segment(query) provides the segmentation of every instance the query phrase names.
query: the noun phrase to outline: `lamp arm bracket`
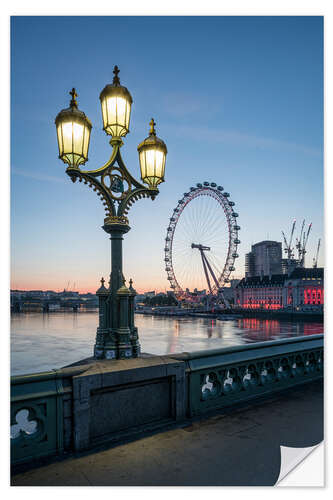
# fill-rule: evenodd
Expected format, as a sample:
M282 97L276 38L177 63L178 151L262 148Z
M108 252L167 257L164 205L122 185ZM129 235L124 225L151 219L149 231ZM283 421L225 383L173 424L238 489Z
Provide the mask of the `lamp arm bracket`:
M68 167L66 172L74 183L78 178L80 182L84 181L84 184L86 184L94 190L101 199L104 206L104 208L107 217L116 216L116 211L115 204L110 196L107 188L100 182L95 178L88 173L81 170L77 168Z
M132 204L139 199L144 198L149 198L154 199L159 192L157 188L149 188L136 180L127 169L121 157L120 150L121 142L118 141L113 144L113 149L112 154L108 162L99 169L87 171L80 170L80 168L69 166L66 171L74 183L78 177L80 182L84 179L84 183L89 185L96 192L103 202L107 216L122 216L127 214ZM115 201L118 203L118 209L116 209Z
M84 171L80 171L91 176L95 177L102 176L103 174L108 168L113 166L117 160L118 151L120 146L116 145L113 148L111 156L107 162L101 167L95 170Z
M127 169L125 164L121 156L120 149L122 142L116 142L113 146L113 150L110 159L101 167L99 169L87 171L80 171L91 176L96 177L101 176L112 169L117 163L120 171L122 172L124 178L131 184L138 188L146 189L146 187L135 179L130 173Z
M142 190L147 190L146 186L142 184L133 177L127 169L127 168L121 156L120 150L119 146L118 148L116 158L118 164L120 168L124 173L125 177L127 177L131 184L137 188L144 189Z
M120 148L123 143L118 141L113 144L113 150L110 159L101 167L99 169L86 171L80 170L83 174L87 174L92 177L103 177L107 174L111 173L113 169L118 170L121 174L122 178L126 180L129 186L135 186L136 188L147 189L147 187L138 181L131 175L126 166L121 156Z
M151 198L153 201L159 192L157 188L155 189L150 189L144 186L141 187L138 187L127 194L126 198L123 199L119 205L117 213L117 216L127 215L129 210L134 203L139 199L144 198Z

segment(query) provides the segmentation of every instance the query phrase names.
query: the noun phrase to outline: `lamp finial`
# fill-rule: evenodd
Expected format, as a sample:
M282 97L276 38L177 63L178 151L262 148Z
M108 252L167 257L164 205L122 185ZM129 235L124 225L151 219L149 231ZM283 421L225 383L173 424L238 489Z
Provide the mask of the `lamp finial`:
M77 101L76 99L78 95L77 94L75 88L71 88L73 89L68 93L72 96L72 98L70 102L70 106L73 107L77 108Z
M153 135L156 136L155 126L156 124L154 121L153 117L149 123L150 127L149 135Z
M113 80L113 84L116 85L120 85L120 80L118 76L118 75L120 71L117 65L115 67L114 65L114 69L113 72L115 76L114 76Z

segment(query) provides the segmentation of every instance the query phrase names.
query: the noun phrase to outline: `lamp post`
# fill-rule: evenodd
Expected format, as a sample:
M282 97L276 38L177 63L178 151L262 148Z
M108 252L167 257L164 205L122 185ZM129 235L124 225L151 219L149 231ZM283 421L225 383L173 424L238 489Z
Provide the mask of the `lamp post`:
M66 172L73 182L79 180L93 189L101 199L106 212L103 228L111 237L111 274L108 288L104 286L105 280L101 279L101 286L96 293L99 299L99 325L97 329L94 351L95 358L115 359L137 357L140 351L137 329L134 324L134 298L136 294L131 279L129 288L126 287L122 266L122 236L130 230L127 214L133 203L142 198L150 198L154 200L159 191L157 187L164 179L164 174L167 149L165 143L156 136L155 123L151 118L149 135L138 147L142 184L135 179L126 168L121 156L120 149L123 144L122 138L129 132L129 127L132 99L128 89L120 84L118 67L114 66L113 85L106 85L100 95L104 131L111 137L110 142L112 153L106 164L96 170L82 171L79 166L87 162L91 128L91 123L84 113L78 109L76 92L74 87L70 93L72 97L69 108L62 110L55 119L59 150L59 158L68 165Z

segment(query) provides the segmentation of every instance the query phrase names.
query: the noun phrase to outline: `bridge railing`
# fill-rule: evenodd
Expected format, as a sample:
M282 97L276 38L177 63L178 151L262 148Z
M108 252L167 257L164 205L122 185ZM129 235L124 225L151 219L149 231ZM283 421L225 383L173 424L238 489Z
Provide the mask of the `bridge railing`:
M187 416L201 415L209 411L222 409L245 401L260 397L323 377L323 335L316 335L263 342L213 350L177 354L168 356L186 362L187 384Z
M80 368L72 368L19 376L11 377L11 427L10 431L11 451L11 463L18 464L27 462L47 456L61 454L65 448L70 448L72 421L71 411L72 401L72 377L82 372Z
M84 363L58 370L28 375L11 377L11 461L13 465L36 462L43 457L49 457L80 449L75 443L86 439L88 447L94 447L95 425L105 425L105 441L111 436L115 441L123 434L130 431L135 438L138 428L154 425L164 430L166 420L176 422L214 410L219 410L323 377L323 335L312 336L264 342L212 350L163 356L144 356L135 360L125 360ZM135 407L135 413L126 419L130 409ZM124 417L115 419L118 414ZM95 416L100 419L96 424Z

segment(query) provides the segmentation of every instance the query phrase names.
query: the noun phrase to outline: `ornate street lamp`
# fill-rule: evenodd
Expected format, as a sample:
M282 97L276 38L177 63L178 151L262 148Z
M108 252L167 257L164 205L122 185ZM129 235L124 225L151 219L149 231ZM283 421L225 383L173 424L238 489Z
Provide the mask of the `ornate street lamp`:
M129 132L129 127L132 98L127 88L120 85L119 70L115 65L113 83L102 90L100 97L104 130L111 138L110 143L113 149L109 161L98 170L82 171L79 166L87 162L91 127L91 123L84 113L78 109L75 88L70 92L72 99L69 107L58 114L55 120L57 132L60 159L68 165L66 172L73 182L82 180L96 191L103 203L106 213L103 228L110 235L112 268L108 288L104 286L105 280L101 279L101 286L96 292L99 299L99 323L94 350L94 357L111 359L137 357L140 351L137 329L134 324L134 298L136 294L131 279L129 288L126 287L122 269L122 236L130 230L127 214L132 204L140 198L150 197L153 201L159 192L157 186L164 181L164 174L167 149L165 143L156 136L155 121L151 119L149 136L138 147L141 177L146 186L137 181L128 171L121 157L120 148L123 144L122 138Z
M153 118L150 123L150 128L149 137L144 140L138 147L141 172L141 179L152 188L156 188L158 184L164 181L165 162L166 158L167 150L165 143L156 136L155 125Z
M57 116L55 122L56 123L59 151L59 158L61 159L70 166L77 167L81 164L84 164L88 159L88 153L90 138L90 134L92 126L90 121L82 111L78 110L76 99L77 95L74 87L70 93L72 97L69 108L62 110Z

